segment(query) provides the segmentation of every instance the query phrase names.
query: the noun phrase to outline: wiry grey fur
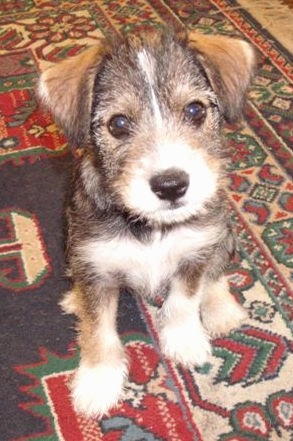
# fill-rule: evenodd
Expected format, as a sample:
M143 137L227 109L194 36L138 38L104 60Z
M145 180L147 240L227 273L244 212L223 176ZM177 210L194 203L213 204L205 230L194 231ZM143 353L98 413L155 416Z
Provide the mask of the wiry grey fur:
M114 405L120 397L127 372L127 358L114 328L118 294L122 287L146 297L153 297L162 292L170 293L159 315L158 323L163 353L186 365L204 362L210 351L208 336L218 335L237 325L244 315L229 293L224 275L235 248L235 243L226 207L224 186L227 150L222 138L222 128L225 120L235 118L240 114L244 94L249 84L254 62L252 52L248 45L225 39L218 44L215 40L194 35L179 38L169 33L138 37L130 37L112 48L107 46L90 56L76 86L74 82L74 61L69 60L60 71L53 69L41 79L40 93L73 143L82 147L82 154L78 157L72 183L70 203L67 208L68 231L67 252L68 269L75 286L63 302L67 311L75 313L79 319L81 363L73 382L73 398L76 409L86 415L101 415ZM164 164L168 164L172 176L189 175L190 183L185 195L171 200L154 195L150 185L154 176L164 176ZM111 127L115 115L127 116L127 133L116 137ZM203 103L205 116L198 121L186 116L188 105L193 102ZM63 111L58 106L58 97L66 85L73 81L74 96L63 97ZM99 393L108 394L105 402L99 398ZM218 54L226 43L231 52L225 46L222 57Z

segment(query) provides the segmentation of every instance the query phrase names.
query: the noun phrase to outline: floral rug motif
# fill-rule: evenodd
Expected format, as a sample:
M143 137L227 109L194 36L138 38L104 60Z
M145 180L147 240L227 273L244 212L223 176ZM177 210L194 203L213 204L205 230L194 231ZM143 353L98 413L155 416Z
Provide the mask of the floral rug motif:
M271 31L257 20L254 10L260 1L246 8L247 1L222 0L184 1L164 0L1 0L0 5L0 333L1 354L0 377L0 424L2 441L119 441L293 441L293 180L293 56ZM249 318L243 327L213 342L213 353L208 363L199 368L185 369L164 358L160 352L153 319L156 308L124 293L121 298L119 310L119 333L131 357L130 375L124 401L101 420L86 420L75 414L69 399L68 382L78 362L79 354L74 342L74 319L62 315L58 305L59 298L68 288L64 267L62 211L71 164L64 137L47 114L39 109L34 90L39 73L52 63L75 54L105 36L161 27L166 24L197 30L202 33L237 35L250 41L258 53L259 69L249 93L242 122L226 127L226 137L234 152L229 170L228 192L232 218L239 238L239 249L228 273L233 294L249 311Z

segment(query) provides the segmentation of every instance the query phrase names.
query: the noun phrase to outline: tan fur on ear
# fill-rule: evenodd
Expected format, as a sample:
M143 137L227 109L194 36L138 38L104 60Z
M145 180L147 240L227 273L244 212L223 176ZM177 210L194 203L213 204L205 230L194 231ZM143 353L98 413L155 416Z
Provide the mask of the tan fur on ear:
M82 143L86 138L89 132L90 126L90 117L94 83L95 77L100 63L107 51L106 45L102 42L86 50L81 54L63 61L53 66L41 74L38 87L38 93L45 106L49 109L71 143L76 146Z
M242 109L244 97L253 75L255 69L256 61L255 53L251 45L244 40L223 36L204 35L193 31L189 31L188 36L189 46L199 52L203 58L202 62L212 86L215 91L220 98L220 103L222 106L225 117L229 120L234 120L239 117Z

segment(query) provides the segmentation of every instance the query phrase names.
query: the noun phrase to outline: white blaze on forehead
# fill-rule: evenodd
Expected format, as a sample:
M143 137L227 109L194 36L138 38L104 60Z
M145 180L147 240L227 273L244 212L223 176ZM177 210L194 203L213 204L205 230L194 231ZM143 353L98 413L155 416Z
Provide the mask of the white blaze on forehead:
M154 91L155 75L155 61L153 57L144 49L142 49L137 56L139 64L143 72L150 87L152 107L155 120L157 126L162 126L162 116L158 102L157 98Z

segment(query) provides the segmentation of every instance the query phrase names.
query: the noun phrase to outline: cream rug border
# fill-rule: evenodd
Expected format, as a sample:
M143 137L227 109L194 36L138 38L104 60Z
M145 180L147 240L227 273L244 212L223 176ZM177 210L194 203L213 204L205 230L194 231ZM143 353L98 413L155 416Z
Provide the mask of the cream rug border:
M238 0L238 3L244 8L261 24L263 29L265 29L269 32L288 50L293 54L293 11L279 0Z

